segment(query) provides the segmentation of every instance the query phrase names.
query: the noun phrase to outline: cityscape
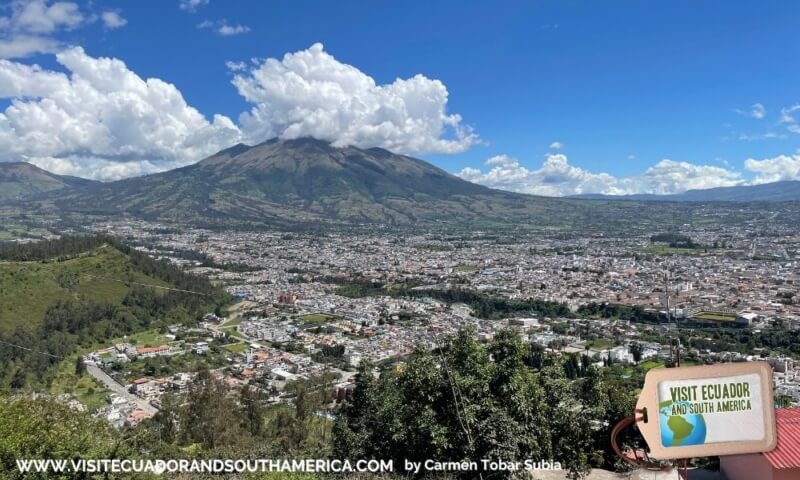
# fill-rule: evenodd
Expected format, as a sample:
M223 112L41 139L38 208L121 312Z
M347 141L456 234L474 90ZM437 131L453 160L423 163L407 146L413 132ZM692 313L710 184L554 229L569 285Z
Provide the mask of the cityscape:
M555 353L588 355L599 369L611 363L652 368L676 361L672 340L683 339L683 361L698 364L766 359L775 369L776 394L790 404L800 406L800 382L791 345L779 352L753 346L752 335L800 329L800 303L796 255L800 231L778 225L767 239L756 228L696 229L686 226L684 235L698 244L690 250L671 247L654 236L547 239L538 235L511 240L482 231L467 238L428 233L411 236L377 235L220 232L198 229L164 235L165 224L132 221L93 226L95 232L115 233L155 258L164 258L223 283L228 292L241 300L234 313L221 319L210 313L193 332L175 326L156 343L148 337L150 347L121 344L89 354L85 359L106 369L138 359L181 354L207 356L211 344L227 356L221 365L230 385L259 381L273 389L273 401L281 402L281 386L287 381L334 371L340 375L332 385L339 396L351 389L354 370L362 360L399 367L417 345L436 349L437 338L471 326L482 341L490 339L504 328L518 330L523 339ZM563 316L538 315L483 318L465 303L442 301L425 294L452 289L468 290L505 299L532 299L566 305ZM170 377L121 378L136 395L156 405L160 395L173 389L184 390L191 372L176 372ZM584 311L588 305L639 306L642 317L627 319ZM715 339L715 330L736 329L748 341L728 343ZM186 260L186 251L198 253L220 267L206 267L201 260ZM133 412L132 423L143 414L122 409L109 412L118 420ZM193 343L175 342L176 332L200 340ZM325 347L344 347L334 358L324 355ZM410 287L410 295L392 295L392 287Z
M800 480L800 93L797 89L796 41L800 4L793 2L588 2L511 0L502 2L274 2L67 0L11 0L0 6L0 478L12 480L401 480Z

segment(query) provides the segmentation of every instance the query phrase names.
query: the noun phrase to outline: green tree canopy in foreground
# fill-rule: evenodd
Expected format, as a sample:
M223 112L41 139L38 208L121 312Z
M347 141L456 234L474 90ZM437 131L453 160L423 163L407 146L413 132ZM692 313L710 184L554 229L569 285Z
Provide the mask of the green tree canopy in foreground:
M0 478L12 480L19 479L33 480L48 479L79 479L104 478L100 475L69 473L22 473L18 470L16 461L26 459L61 459L65 460L131 458L133 453L125 444L126 434L113 431L107 423L72 410L68 407L49 398L31 399L0 396ZM116 474L108 478L131 478L131 476ZM152 478L147 475L142 475L135 478Z
M473 330L465 329L446 341L439 351L417 350L401 373L386 372L376 377L370 364L360 366L354 395L343 406L334 428L334 456L345 458L378 458L391 459L402 467L404 459L415 461L478 461L482 459L501 459L506 461L543 460L558 461L575 479L583 476L592 464L603 466L608 446L609 415L620 415L619 411L611 411L607 401L608 391L601 383L599 373L593 373L579 382L571 382L565 377L563 365L551 361L538 370L525 365L531 347L522 342L516 332L502 331L488 346L477 343ZM494 473L493 478L514 476Z

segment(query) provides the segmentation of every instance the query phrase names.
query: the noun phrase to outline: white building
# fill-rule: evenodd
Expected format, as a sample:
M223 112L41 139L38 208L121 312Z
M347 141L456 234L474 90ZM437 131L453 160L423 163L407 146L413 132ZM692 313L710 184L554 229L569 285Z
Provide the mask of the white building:
M343 358L346 363L351 366L356 367L360 364L362 359L362 355L354 352L344 354Z
M195 353L199 355L201 355L206 354L209 350L209 344L206 342L197 342L195 346Z

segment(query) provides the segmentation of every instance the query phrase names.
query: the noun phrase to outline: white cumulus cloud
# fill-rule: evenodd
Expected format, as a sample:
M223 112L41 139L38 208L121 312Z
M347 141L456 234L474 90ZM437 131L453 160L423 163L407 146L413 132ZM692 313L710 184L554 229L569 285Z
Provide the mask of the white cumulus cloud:
M201 29L208 29L213 31L222 36L232 36L250 32L250 27L243 25L232 25L228 24L227 20L223 19L223 20L214 21L206 20L198 24L197 27Z
M245 69L247 68L247 64L245 62L241 61L226 61L225 64L228 69L233 72L246 70Z
M249 32L250 31L250 27L242 25L231 25L225 24L218 27L217 31L220 35L227 36L231 36Z
M751 182L757 184L788 180L800 180L800 151L796 154L792 155L781 155L771 158L763 159L759 160L750 158L745 161L745 168L750 171L756 173L756 177Z
M737 185L742 183L741 175L737 172L716 166L700 165L664 159L641 174L627 177L618 177L605 173L597 173L569 164L568 158L562 154L549 154L541 167L533 170L520 165L519 161L505 155L494 156L484 164L493 168L486 172L468 166L457 174L463 179L495 188L522 193L550 196L563 196L592 193L619 195L643 193L662 194L679 193L688 190Z
M555 150L562 149L564 146L564 144L560 142L556 141L555 141L551 143L549 147L551 149L557 149Z
M70 29L75 28L82 24L85 19L77 3L59 1L48 4L47 0L16 0L11 3L11 16L6 18L6 23L12 30L34 33L51 33L60 28Z
M626 185L625 190L631 193L643 193L666 194L679 193L687 190L702 189L739 185L743 182L741 173L721 167L710 165L701 165L665 159L646 170L643 174L622 179L622 182Z
M376 146L407 154L462 152L480 140L469 126L463 126L461 116L447 112L448 90L441 81L428 78L420 74L408 79L397 79L390 84L378 85L374 79L357 68L339 61L325 51L322 44L316 43L306 50L287 54L281 59L270 58L258 64L245 73L235 75L233 82L241 95L254 106L239 117L246 140L255 143L272 137L291 138L310 136L330 141L335 145Z
M64 175L69 175L100 180L115 180L163 171L165 167L168 169L182 166L178 163L167 164L146 160L139 160L122 162L91 157L73 157L67 158L45 157L30 157L26 161L48 171Z
M514 164L519 162L517 160L507 155L500 155L494 156L487 160L484 165L488 166L499 165L509 165Z
M20 58L29 56L36 53L54 53L59 47L59 42L53 39L42 36L18 34L4 38L0 37L0 58Z
M759 103L756 103L751 106L750 116L756 119L763 119L766 115L766 110L763 104Z
M781 112L779 123L786 125L786 129L791 133L800 134L800 123L799 125L796 116L796 112L800 110L800 104L796 104L791 106L783 108Z
M0 15L0 58L20 58L39 53L52 53L58 50L61 43L52 37L56 32L72 30L81 26L90 20L81 11L77 3L60 1L50 3L45 0L14 0L4 8L0 8L0 14L6 13L5 17Z
M210 0L180 0L179 5L180 9L190 12L195 12L199 7L204 6L208 4Z
M101 14L101 18L103 23L106 28L110 29L114 29L119 28L127 24L127 20L121 16L119 12L113 11L106 11Z
M800 110L800 104L790 106L781 109L780 123L788 123L792 124L797 122L794 116L794 112Z
M520 165L519 161L504 155L494 157L485 163L493 167L485 173L473 168L467 168L456 174L466 180L495 188L522 193L549 196L563 196L587 193L601 193L618 194L623 193L616 188L617 179L606 173L595 174L583 169L570 165L566 156L562 154L549 154L540 169L532 170Z
M55 172L107 180L167 169L197 161L240 140L239 128L228 118L217 114L210 122L194 108L188 105L175 86L157 78L143 79L130 70L119 59L90 57L78 46L57 53L56 59L68 73L45 70L35 65L29 65L0 59L0 98L11 99L11 104L0 115L0 161L28 160Z

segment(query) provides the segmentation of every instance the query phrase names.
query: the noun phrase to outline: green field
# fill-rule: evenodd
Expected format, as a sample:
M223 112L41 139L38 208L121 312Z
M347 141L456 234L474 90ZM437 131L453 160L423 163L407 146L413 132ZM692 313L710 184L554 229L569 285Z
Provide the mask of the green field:
M298 318L308 325L319 325L339 319L340 317L325 314L321 313L315 313L301 316Z
M78 355L72 355L59 364L50 392L54 394L69 393L76 397L89 411L93 411L107 403L106 399L108 393L104 387L100 385L89 375L85 374L80 377L75 375L75 363Z
M245 351L249 346L248 344L244 343L236 343L232 344L228 344L221 347L233 353L241 353Z
M692 319L706 321L729 322L735 322L737 315L720 313L708 312L700 312L691 317Z
M648 371L654 368L659 368L664 367L664 363L660 361L654 360L647 360L638 365L638 368L643 371Z
M230 319L221 324L219 328L222 329L234 328L239 325L241 324L244 319L241 315L237 317L232 319Z
M0 241L5 241L23 238L43 238L51 233L48 230L37 227L32 228L21 224L6 224L4 225L0 225Z
M70 259L58 261L4 262L0 261L0 331L13 329L16 325L27 326L39 323L51 306L60 301L86 299L101 303L120 303L129 291L129 286L123 281L131 281L161 286L167 285L163 281L146 276L136 270L126 255L112 247L102 247Z
M119 343L129 343L136 346L158 346L163 345L169 342L167 338L156 330L148 330L121 338L115 339L108 343L109 346Z

